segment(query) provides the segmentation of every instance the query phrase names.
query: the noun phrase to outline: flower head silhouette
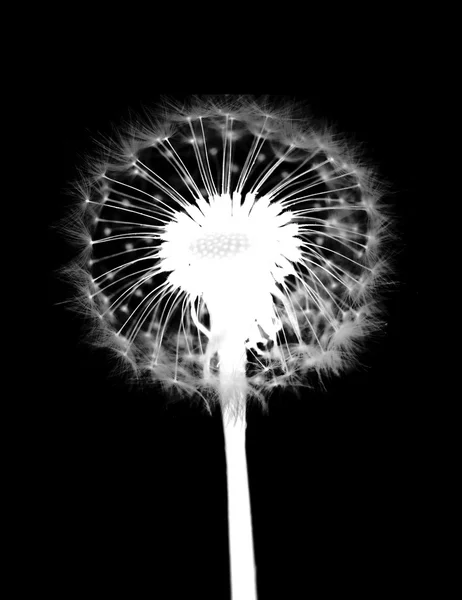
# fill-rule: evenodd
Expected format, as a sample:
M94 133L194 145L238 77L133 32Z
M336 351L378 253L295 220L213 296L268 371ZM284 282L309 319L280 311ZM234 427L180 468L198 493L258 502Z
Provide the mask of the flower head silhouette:
M81 245L80 257L65 271L77 288L75 305L90 318L89 341L117 352L121 365L129 366L138 377L145 377L190 397L201 396L207 407L218 399L222 409L228 470L230 546L233 599L256 598L245 446L245 407L248 397L264 402L272 388L308 385L307 372L338 374L355 364L362 341L381 326L378 292L390 269L386 243L391 238L389 217L382 201L383 185L341 137L326 126L321 127L290 103L274 108L267 100L236 98L193 100L184 107L169 101L144 119L124 126L115 140L101 142L99 156L89 158L75 187L81 201L66 230Z
M136 372L189 395L201 393L207 403L219 397L229 403L231 397L222 391L229 377L244 395L264 399L266 392L277 386L304 385L306 371L339 373L354 364L359 346L367 334L380 326L376 290L388 270L381 246L389 234L389 223L381 205L382 187L344 140L327 128L315 129L309 118L301 119L293 105L272 108L266 101L239 98L232 100L196 100L185 106L166 104L158 113L124 127L116 142L102 142L99 156L89 159L77 186L81 199L81 223L71 226L84 245L80 258L68 270L79 289L79 305L93 316L92 341L116 350L125 364L130 364Z

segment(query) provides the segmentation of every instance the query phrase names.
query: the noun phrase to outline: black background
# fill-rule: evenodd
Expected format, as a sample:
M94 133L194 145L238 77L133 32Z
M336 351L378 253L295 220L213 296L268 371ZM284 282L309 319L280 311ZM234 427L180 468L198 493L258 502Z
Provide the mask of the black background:
M309 103L314 115L328 119L365 146L365 151L393 187L393 200L402 247L397 257L396 284L386 297L388 316L387 334L364 355L365 368L326 383L326 389L305 390L299 399L285 392L270 397L268 416L249 409L247 443L260 600L287 597L328 597L342 590L358 597L376 597L377 589L391 595L398 585L403 593L412 591L414 580L425 580L421 559L428 531L423 527L425 484L432 454L426 429L427 410L421 346L421 216L426 199L419 187L422 169L420 147L424 143L422 98L427 84L421 70L385 60L361 78L333 72L326 83L281 77L278 85L243 81L195 81L175 74L109 74L103 69L95 74L84 61L73 67L72 78L60 77L50 101L53 141L56 148L55 191L47 204L50 224L65 215L70 200L61 190L74 175L80 155L92 150L92 140L141 106L155 103L161 93L180 98L193 94L250 93L280 96ZM116 591L127 597L195 598L227 598L228 578L225 460L220 415L208 416L186 401L173 403L154 390L129 387L112 373L108 357L81 344L82 321L55 303L66 298L68 290L52 273L73 255L51 228L48 232L48 311L42 373L43 393L38 495L44 501L43 524L50 567L56 575L55 585L83 593L91 589L96 594ZM170 592L158 592L166 584Z

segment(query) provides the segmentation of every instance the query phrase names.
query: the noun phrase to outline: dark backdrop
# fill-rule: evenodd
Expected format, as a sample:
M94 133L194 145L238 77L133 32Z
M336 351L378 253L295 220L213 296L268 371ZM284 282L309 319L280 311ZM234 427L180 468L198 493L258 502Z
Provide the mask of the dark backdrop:
M387 69L386 63L366 79L330 77L330 85L284 81L276 86L237 82L228 87L211 82L181 83L176 76L155 83L155 78L111 77L105 73L90 73L85 65L77 66L72 78L62 78L50 101L56 160L56 190L47 203L50 223L63 216L70 201L61 189L74 175L79 156L91 149L91 138L110 131L110 125L165 93L180 98L193 93L244 93L281 95L310 103L314 115L332 120L339 131L345 131L361 142L383 176L393 184L393 199L402 247L397 258L397 282L387 295L388 321L385 337L371 346L364 358L365 368L326 383L326 389L305 390L299 399L286 392L270 397L268 417L250 409L248 416L248 456L260 598L308 597L313 590L324 590L327 598L343 589L359 597L376 597L377 588L391 594L403 577L407 592L414 577L422 576L415 549L424 544L421 500L429 454L423 423L425 415L423 349L419 341L421 292L420 215L426 199L417 188L423 173L419 148L424 142L419 101L426 84L418 71ZM73 254L51 229L48 233L49 309L45 326L47 345L42 357L43 373L41 481L47 546L63 589L124 591L126 597L140 596L134 589L140 585L147 591L140 597L178 598L227 598L228 573L225 462L220 415L206 416L186 402L171 403L157 391L129 387L112 374L105 351L94 352L79 343L83 323L54 302L64 299L68 290L52 273ZM275 592L297 586L300 596ZM167 582L171 594L155 594Z

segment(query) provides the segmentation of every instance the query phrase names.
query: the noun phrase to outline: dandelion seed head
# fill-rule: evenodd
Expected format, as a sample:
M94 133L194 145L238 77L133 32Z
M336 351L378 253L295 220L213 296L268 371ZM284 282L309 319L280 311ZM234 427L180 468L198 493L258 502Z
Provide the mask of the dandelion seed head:
M76 303L94 317L93 342L113 349L131 369L183 394L210 398L217 391L229 349L243 357L246 372L238 374L245 392L260 399L276 387L307 385L309 372L340 373L354 364L361 342L380 327L377 294L389 271L386 249L391 236L390 220L381 203L382 185L340 136L329 130L316 131L309 117L301 119L291 104L271 108L268 101L241 98L197 100L181 106L168 103L147 119L127 125L114 143L104 146L100 156L87 160L87 175L75 186L84 203L80 216L67 231L82 247L82 254L69 269L82 300Z

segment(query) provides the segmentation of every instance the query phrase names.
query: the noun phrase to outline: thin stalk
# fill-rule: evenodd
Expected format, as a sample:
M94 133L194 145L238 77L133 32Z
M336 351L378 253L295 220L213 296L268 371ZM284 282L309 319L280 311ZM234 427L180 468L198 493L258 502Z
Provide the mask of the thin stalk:
M243 383L245 379L245 356L237 361L229 360L233 353L221 351L220 356L220 370L222 410L227 468L229 546L232 600L256 600L256 572L253 541L250 498L245 443L246 438L245 393Z

